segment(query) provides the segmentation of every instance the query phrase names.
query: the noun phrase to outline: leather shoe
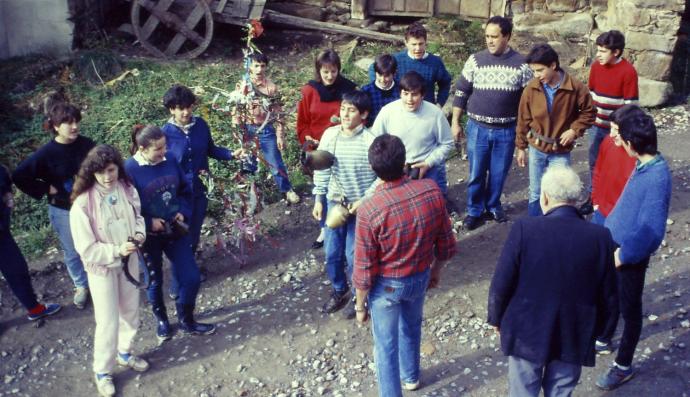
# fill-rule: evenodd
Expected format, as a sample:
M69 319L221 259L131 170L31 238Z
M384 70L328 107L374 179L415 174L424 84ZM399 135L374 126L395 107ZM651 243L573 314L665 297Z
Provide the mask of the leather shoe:
M463 223L463 225L464 229L469 231L473 230L477 228L481 225L482 222L480 217L470 216L472 215L468 215L464 218Z
M315 250L320 249L324 246L324 242L322 241L314 241L311 246L311 249Z
M489 212L490 216L491 219L498 223L503 223L507 221L508 219L504 211L499 209L500 210L491 211Z

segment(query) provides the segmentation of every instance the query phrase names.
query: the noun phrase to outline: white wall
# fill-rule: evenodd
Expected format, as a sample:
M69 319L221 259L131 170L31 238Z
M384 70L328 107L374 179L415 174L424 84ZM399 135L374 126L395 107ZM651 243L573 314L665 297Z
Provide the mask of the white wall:
M73 30L74 26L72 22L68 21L69 15L67 0L0 0L0 59L36 53L55 55L65 54L71 52Z

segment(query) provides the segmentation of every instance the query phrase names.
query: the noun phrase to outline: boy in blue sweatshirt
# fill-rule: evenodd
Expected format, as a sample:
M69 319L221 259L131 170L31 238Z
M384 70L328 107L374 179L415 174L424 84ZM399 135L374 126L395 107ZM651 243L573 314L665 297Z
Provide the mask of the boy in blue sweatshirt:
M394 57L388 54L384 54L377 57L373 65L375 73L375 79L368 84L362 87L362 91L368 95L371 101L371 111L366 119L366 126L371 127L376 117L382 108L387 104L400 98L400 90L395 80L395 76L397 69L397 63Z
M614 253L618 285L619 311L625 322L617 356L611 368L596 381L597 386L606 390L612 390L632 378L634 374L632 364L633 356L642 330L642 296L646 272L651 256L660 245L664 237L671 194L671 176L668 165L657 149L657 132L652 117L639 110L619 121L618 125L623 147L630 156L637 159L636 166L615 206L605 222L619 248ZM614 313L615 320L608 322L603 336L597 341L596 348L599 352L610 351L610 342L617 325L618 313Z

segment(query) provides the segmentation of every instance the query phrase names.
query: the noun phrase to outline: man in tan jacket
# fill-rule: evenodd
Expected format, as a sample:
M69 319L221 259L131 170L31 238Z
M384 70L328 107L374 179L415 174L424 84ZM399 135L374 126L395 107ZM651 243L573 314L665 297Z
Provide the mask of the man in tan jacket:
M541 177L550 164L570 165L570 153L577 138L582 137L584 133L594 122L595 112L589 91L585 85L573 78L560 67L558 55L552 47L546 44L541 44L533 47L527 57L527 62L535 77L524 89L519 106L516 133L517 162L520 167L526 166L529 149L529 189L528 212L530 216L543 215L539 203Z

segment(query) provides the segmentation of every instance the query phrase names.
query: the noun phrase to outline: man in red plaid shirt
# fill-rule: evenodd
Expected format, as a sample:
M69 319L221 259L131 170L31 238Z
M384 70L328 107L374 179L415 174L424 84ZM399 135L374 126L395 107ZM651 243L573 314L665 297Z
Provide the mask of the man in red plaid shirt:
M441 265L455 254L455 240L445 206L445 198L435 182L429 179L411 180L404 177L405 148L401 140L396 136L385 134L376 138L369 148L368 157L373 170L384 183L378 186L374 194L359 207L356 225L354 267L352 280L356 290L356 301L355 308L358 322L363 323L368 319L365 304L367 297L371 314L375 349L375 359L380 396L391 397L402 397L402 386L407 390L416 390L419 386L421 328L425 291L438 285Z

